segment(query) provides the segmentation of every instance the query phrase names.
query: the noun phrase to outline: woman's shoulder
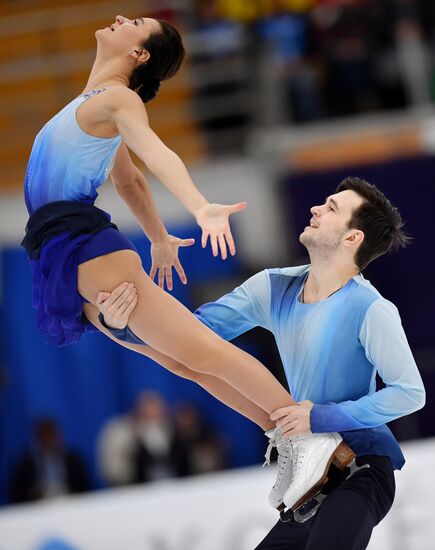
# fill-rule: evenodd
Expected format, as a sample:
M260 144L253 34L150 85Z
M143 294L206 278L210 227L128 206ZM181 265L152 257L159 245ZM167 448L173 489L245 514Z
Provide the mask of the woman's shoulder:
M144 105L141 99L134 91L123 85L115 85L105 87L102 93L93 94L92 91L83 90L82 96L89 95L89 100L84 101L79 107L77 114L77 122L85 129L88 124L94 125L98 125L116 122L121 114L128 114L130 118L148 119ZM96 128L87 130L89 133L93 134ZM115 130L110 128L109 133Z
M144 111L145 107L142 101L136 92L124 85L119 84L115 85L110 85L95 89L90 88L89 90L85 89L78 97L85 98L84 104L91 104L105 108L109 108L112 110L116 110L125 106L127 106L131 109ZM91 97L93 101L88 101Z
M133 90L126 86L120 85L116 85L107 87L105 94L108 101L112 102L114 107L118 108L123 106L127 106L140 109L145 111L145 106L138 94Z

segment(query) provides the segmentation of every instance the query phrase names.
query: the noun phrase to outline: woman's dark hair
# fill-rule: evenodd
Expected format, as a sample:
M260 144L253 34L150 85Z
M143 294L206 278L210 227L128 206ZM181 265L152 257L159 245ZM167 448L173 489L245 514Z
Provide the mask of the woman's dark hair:
M356 254L355 261L361 271L374 259L392 250L396 250L410 243L411 238L402 231L403 223L401 216L397 208L393 206L383 193L373 185L364 180L357 177L348 177L341 182L337 188L336 193L346 190L352 190L365 200L352 214L349 224L349 228L362 230L364 234L364 239Z
M148 102L155 97L159 89L161 81L171 78L179 69L185 56L185 52L180 34L172 25L165 21L161 20L156 20L160 25L161 31L152 34L139 46L143 49L146 49L150 55L148 61L137 66L132 73L129 80L129 88L135 91L141 98L144 103Z

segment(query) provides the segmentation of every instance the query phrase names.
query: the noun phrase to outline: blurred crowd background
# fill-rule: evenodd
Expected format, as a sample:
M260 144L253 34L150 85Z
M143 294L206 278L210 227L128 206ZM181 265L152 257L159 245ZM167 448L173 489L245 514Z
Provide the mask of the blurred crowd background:
M308 219L309 207L323 201L345 175L359 175L376 184L400 208L414 242L410 248L375 262L364 274L397 306L427 389L428 403L424 410L391 425L400 441L434 436L432 397L435 389L434 293L433 240L430 223L433 217L435 158L435 3L431 0L134 0L121 2L112 0L3 0L0 6L0 204L1 263L0 350L0 503L4 505L65 494L197 474L261 462L265 444L261 431L185 380L177 379L147 359L130 353L99 335L85 336L77 346L58 349L49 347L37 333L30 295L30 274L20 243L26 218L21 196L26 161L36 132L52 115L83 90L95 51L94 31L113 22L115 15L160 17L175 23L183 36L189 57L179 75L163 85L156 100L147 105L152 128L186 162L200 188L219 203L247 199L249 208L234 223L239 255L222 263L197 246L182 254L190 286L175 285L174 295L192 309L221 295L261 268L305 263L307 259L296 238ZM279 358L269 333L256 329L235 342L264 362L283 381ZM179 236L200 236L192 221L176 213L171 201L153 182L158 204L170 231ZM148 243L108 191L101 198L108 203L115 222L119 219L143 254L144 268L149 269Z
M96 441L96 460L99 473L106 486L117 487L179 477L190 476L224 469L227 465L225 439L208 426L198 409L190 403L180 403L171 410L162 395L156 392L144 391L137 396L133 409L109 418L102 426ZM37 418L33 427L32 443L12 466L9 489L9 498L12 503L27 502L89 491L94 488L83 457L67 445L59 425L53 417Z

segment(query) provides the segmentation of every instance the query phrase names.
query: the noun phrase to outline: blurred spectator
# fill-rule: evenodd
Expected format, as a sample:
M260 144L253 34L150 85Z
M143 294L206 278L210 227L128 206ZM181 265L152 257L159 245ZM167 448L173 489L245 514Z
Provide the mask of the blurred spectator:
M397 13L395 29L399 64L403 78L409 102L413 105L427 105L430 101L429 64L428 49L423 40L423 33L418 18L418 7L415 0L397 0Z
M104 479L110 486L117 486L144 482L172 477L188 476L222 469L227 466L225 444L205 423L198 410L190 404L178 405L173 420L169 413L167 405L161 396L154 392L147 391L140 394L131 413L111 419L103 428L99 438L98 446L99 462Z
M167 405L163 398L158 393L146 392L140 396L136 406L134 419L135 423L136 446L134 455L135 471L135 482L142 482L167 478L175 476L173 471L171 451L173 436L173 428Z
M34 449L26 453L21 457L13 470L11 478L10 497L11 502L17 503L49 498L61 495L84 492L89 490L89 485L83 462L78 455L64 446L60 430L56 422L50 418L42 418L35 424L35 445Z
M187 476L220 470L227 467L226 445L223 440L206 425L198 410L190 404L182 404L177 407L175 417L175 433L173 445L173 457L177 475L180 476Z
M247 39L245 27L241 23L223 18L220 14L217 0L207 1L202 0L198 4L197 23L193 36L194 49L191 56L194 62L192 68L194 75L197 101L194 108L199 122L204 129L211 153L220 153L239 148L241 138L246 130L251 117L250 94L250 74L246 56Z
M140 394L131 413L111 419L103 428L98 443L100 467L105 480L110 486L122 485L172 477L174 473L171 456L171 448L173 433L171 421L165 401L159 394L147 391Z
M261 0L216 0L216 5L219 12L223 17L233 20L243 22L250 22L257 19L262 12Z
M251 89L255 120L260 126L281 125L290 122L306 122L328 117L346 116L360 113L399 108L415 105L425 105L430 101L431 83L430 76L434 66L429 54L435 50L435 7L429 0L297 0L268 0L264 2L237 2L237 10L232 4L216 0L199 9L204 23L212 15L222 28L238 21L253 23L254 33L247 48L238 50L247 58L251 73L256 75ZM209 32L209 41L203 42L218 50L224 40L218 40ZM225 39L227 52L233 41ZM245 35L249 34L249 27L245 25ZM225 23L222 13L229 18Z
M258 35L264 46L260 72L263 76L262 93L264 97L261 103L262 109L270 112L263 117L267 124L283 124L291 120L296 122L313 120L321 117L324 113L320 92L319 72L307 55L308 38L307 34L308 16L303 13L292 13L287 10L288 3L283 0L273 0L272 4L273 12L259 21L257 27Z
M100 472L105 482L110 486L118 486L127 485L135 482L134 458L135 446L134 419L132 414L119 415L109 419L102 428L97 441L97 458Z
M361 0L345 3L339 2L335 5L331 1L326 5L322 5L313 11L313 40L316 51L321 55L325 70L325 78L324 95L329 115L335 116L346 115L367 110L375 105L376 101L373 95L374 88L370 62L371 41L369 19L367 12L370 8L371 1Z

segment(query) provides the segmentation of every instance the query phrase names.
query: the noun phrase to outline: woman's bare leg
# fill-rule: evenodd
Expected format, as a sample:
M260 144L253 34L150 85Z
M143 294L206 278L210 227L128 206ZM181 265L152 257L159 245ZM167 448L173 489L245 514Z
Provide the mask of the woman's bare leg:
M87 317L100 331L119 344L129 349L152 359L171 372L183 378L188 379L196 383L202 387L217 399L234 410L260 426L264 431L274 427L275 424L271 421L268 414L262 409L224 381L217 378L211 375L199 373L189 369L175 360L154 349L147 345L137 345L118 340L104 327L100 323L98 319L98 310L93 304L85 304L84 310Z
M156 350L174 359L189 369L199 373L212 375L225 381L269 414L279 408L296 404L289 394L260 362L245 352L220 338L198 320L180 303L153 283L143 270L139 256L131 250L122 250L88 261L78 266L78 287L80 294L90 302L95 304L99 291L110 291L126 280L134 284L138 294L138 302L129 319L129 325L135 334Z

